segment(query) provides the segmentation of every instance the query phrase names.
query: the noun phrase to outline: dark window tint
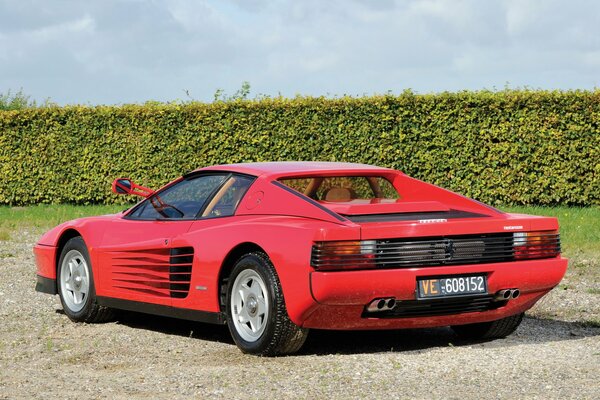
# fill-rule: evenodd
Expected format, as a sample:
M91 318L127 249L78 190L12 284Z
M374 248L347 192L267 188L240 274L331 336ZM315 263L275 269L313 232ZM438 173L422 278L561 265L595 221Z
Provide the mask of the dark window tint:
M144 201L130 216L130 218L141 219L184 219L195 218L211 195L224 182L228 175L224 174L218 175L207 175L186 179L168 188Z
M255 179L243 176L232 176L220 189L203 212L203 217L210 217L229 216L234 214L236 209L242 198L254 180Z

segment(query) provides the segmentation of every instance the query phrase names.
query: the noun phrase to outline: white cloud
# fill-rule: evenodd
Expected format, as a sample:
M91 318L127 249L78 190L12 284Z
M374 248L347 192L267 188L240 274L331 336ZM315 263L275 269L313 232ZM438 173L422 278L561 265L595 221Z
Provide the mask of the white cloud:
M22 36L33 39L34 41L43 42L50 42L58 40L64 40L66 36L73 35L78 35L86 33L93 33L95 26L95 21L90 15L86 14L81 17L73 20L60 23L55 25L45 26L25 32Z
M254 93L294 95L298 94L358 94L391 91L399 92L408 87L421 92L502 87L506 84L551 88L592 88L597 82L600 48L600 3L590 1L482 0L302 0L155 0L151 1L97 0L84 2L67 0L40 3L32 0L0 1L0 90L21 88L40 99L49 97L60 103L103 103L142 102L149 99L170 100L184 97L183 89L189 90L196 99L210 100L217 87L232 93L246 80L250 81Z
M224 22L211 6L202 1L186 0L175 0L167 3L166 8L175 21L185 28L185 30L189 32L194 32L201 31L206 28L206 24L224 24Z

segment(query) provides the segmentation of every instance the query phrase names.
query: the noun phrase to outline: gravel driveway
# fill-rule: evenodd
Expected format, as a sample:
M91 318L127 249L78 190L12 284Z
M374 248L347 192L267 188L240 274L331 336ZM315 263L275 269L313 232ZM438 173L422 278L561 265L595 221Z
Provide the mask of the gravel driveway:
M230 338L226 327L215 326L131 313L121 313L118 322L94 325L72 323L62 312L58 298L34 292L35 268L31 248L42 231L26 231L13 234L9 241L0 241L0 399L29 398L58 398L65 399L98 398L136 399L221 398L279 399L284 398L443 398L447 399L582 398L600 398L600 294L585 288L570 270L561 288L555 290L530 312L517 332L506 339L480 343L458 341L448 328L380 332L337 332L313 331L300 354L281 358L261 358L241 354ZM597 321L588 324L574 321Z

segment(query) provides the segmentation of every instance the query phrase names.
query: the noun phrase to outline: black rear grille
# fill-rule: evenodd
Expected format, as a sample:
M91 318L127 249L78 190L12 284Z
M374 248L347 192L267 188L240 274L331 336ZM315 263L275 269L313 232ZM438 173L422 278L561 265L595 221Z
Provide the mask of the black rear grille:
M522 239L514 238L512 233L502 233L402 239L390 239L367 241L362 241L359 245L341 242L319 242L312 247L311 265L317 269L329 270L342 269L348 266L352 266L368 268L406 268L448 265L459 265L481 263L493 263L511 261L518 259L547 258L560 254L560 239L558 234L552 232L541 237L537 242L525 243Z
M377 248L377 264L383 267L406 267L436 265L451 265L471 263L481 263L511 261L513 257L513 234L499 234L497 235L484 235L461 237L450 237L435 239L413 240L398 240L378 241Z
M438 299L397 301L396 306L390 310L386 311L372 312L365 311L362 317L369 318L406 318L430 316L436 316L493 310L506 305L507 301L494 301L494 296L490 295L481 295L483 296Z

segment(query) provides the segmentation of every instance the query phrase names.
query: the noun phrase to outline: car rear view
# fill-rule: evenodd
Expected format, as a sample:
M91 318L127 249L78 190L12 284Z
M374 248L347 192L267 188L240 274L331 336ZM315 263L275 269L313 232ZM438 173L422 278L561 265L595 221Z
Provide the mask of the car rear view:
M339 329L362 329L452 326L457 333L471 337L502 337L514 331L522 319L522 313L560 282L566 270L567 260L560 257L560 238L556 219L505 213L459 195L395 172L362 176L321 176L284 178L279 180L345 219L346 223L360 226L360 237L355 240L324 240L313 243L310 259L312 270L310 280L312 296L319 305L303 324L307 327Z

